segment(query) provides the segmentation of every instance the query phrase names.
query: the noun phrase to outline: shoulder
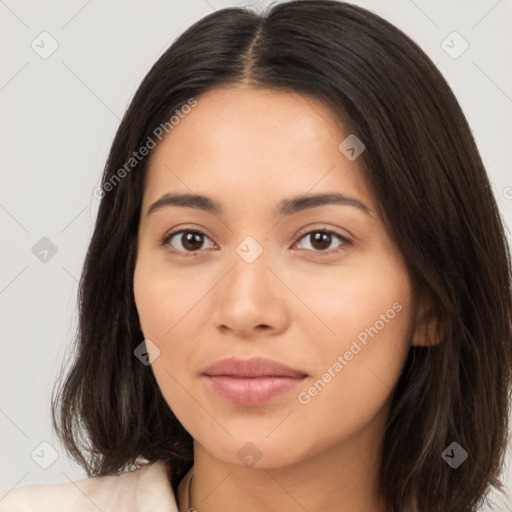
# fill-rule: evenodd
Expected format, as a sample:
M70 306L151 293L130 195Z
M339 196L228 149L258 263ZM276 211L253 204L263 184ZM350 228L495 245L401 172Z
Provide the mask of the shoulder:
M177 512L176 502L167 477L167 465L162 461L157 461L119 475L90 477L85 479L54 484L34 484L8 490L0 491L0 512L96 512L100 511L105 512Z

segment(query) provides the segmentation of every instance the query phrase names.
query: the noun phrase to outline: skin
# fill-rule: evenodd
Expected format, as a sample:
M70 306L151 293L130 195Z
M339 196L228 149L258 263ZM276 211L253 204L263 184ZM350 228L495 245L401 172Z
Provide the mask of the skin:
M350 162L337 147L349 133L327 107L315 99L297 94L238 86L213 90L197 98L198 103L153 150L143 199L134 282L136 304L143 334L154 343L148 346L154 374L167 404L194 439L194 473L191 504L200 512L245 510L384 511L377 480L381 456L381 447L393 387L398 380L411 344L423 345L430 327L425 305L417 300L402 255L389 236L377 212L377 204L361 174L361 158ZM201 373L207 365L229 356L271 358L308 374L303 384L259 407L231 404L211 390ZM402 308L307 404L300 403L297 396L318 381L364 329L372 326L397 302ZM369 214L351 205L323 205L278 218L271 212L280 200L305 194L335 191L358 199L368 207ZM147 216L149 206L167 192L200 193L218 200L226 211L221 215L181 206L168 206ZM264 251L250 264L235 249L250 235ZM236 454L249 441L261 452L261 459L249 468ZM162 245L164 235L184 228L205 233L191 249L182 233ZM325 228L352 241L348 245L335 236L321 246L310 233ZM183 511L184 487L180 486L178 500Z

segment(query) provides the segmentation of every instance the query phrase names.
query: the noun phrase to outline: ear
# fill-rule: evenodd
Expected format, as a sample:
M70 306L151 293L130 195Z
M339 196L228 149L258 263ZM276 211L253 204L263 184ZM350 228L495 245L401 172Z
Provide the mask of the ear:
M439 311L434 305L435 304L431 297L423 296L417 301L413 334L411 340L411 345L416 346L434 346L439 344L445 339L446 333L446 324Z

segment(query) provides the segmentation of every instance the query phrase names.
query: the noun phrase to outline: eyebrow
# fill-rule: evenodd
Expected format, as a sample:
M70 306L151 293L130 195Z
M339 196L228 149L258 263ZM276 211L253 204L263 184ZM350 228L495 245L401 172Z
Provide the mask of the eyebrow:
M304 210L320 206L332 204L345 205L356 207L365 213L371 216L369 208L361 201L355 198L339 193L320 193L298 196L291 199L283 199L273 211L274 216L279 217L285 217ZM148 216L166 207L175 206L192 208L215 214L220 215L224 212L222 205L215 200L205 195L185 193L181 194L175 193L166 193L150 206L146 215Z

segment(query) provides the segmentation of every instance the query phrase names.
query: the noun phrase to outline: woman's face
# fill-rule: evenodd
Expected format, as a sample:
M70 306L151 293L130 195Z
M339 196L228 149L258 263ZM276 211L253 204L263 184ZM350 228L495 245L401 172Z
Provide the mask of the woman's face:
M414 318L412 287L401 254L391 240L376 212L376 203L363 179L361 158L353 159L349 141L339 147L348 134L327 107L316 100L291 93L233 87L206 92L153 151L143 200L134 283L135 300L156 380L168 405L197 443L214 457L228 463L272 468L294 463L331 451L342 450L363 436L380 437L389 409L391 391L400 375L413 336ZM245 361L256 357L269 359L297 370L291 374L267 366L218 368L217 372L206 368L227 357ZM210 202L169 203L147 210L165 194L196 194L208 197ZM306 200L319 194L339 194L352 199L340 203ZM206 208L212 204L219 205L216 211Z

